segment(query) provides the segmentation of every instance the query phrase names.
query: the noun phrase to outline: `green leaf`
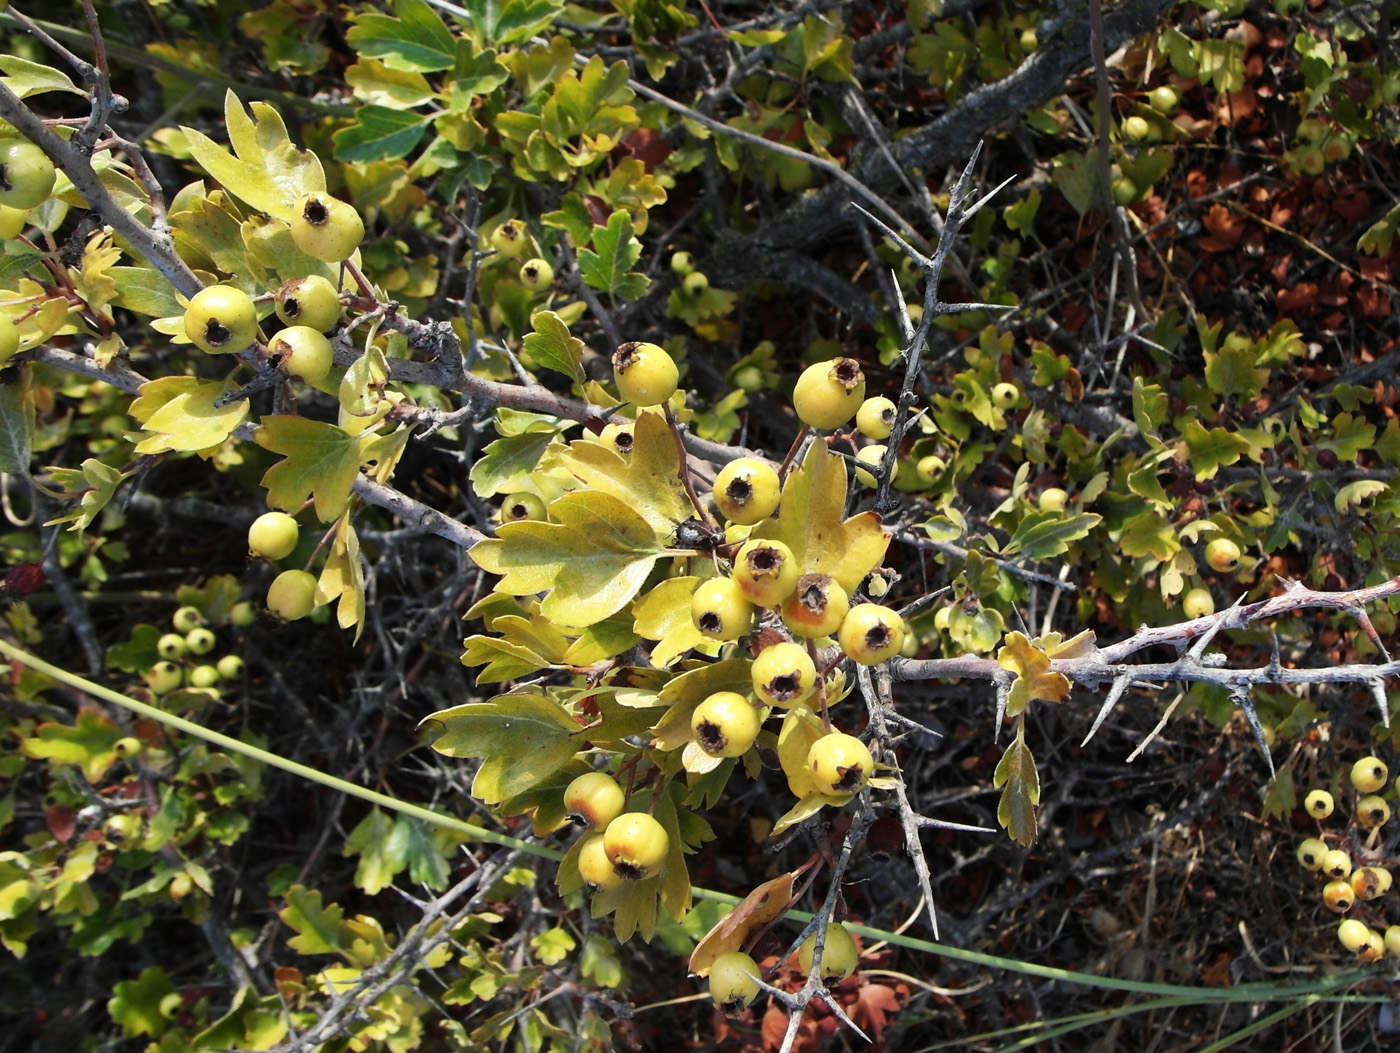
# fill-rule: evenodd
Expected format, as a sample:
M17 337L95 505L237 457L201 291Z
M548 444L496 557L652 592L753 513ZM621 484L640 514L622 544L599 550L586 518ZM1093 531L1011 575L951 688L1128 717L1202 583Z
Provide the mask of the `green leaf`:
M1119 544L1123 554L1131 558L1149 556L1159 562L1165 562L1173 557L1180 547L1171 523L1157 511L1149 509L1136 516L1129 522Z
M116 284L117 294L114 305L154 318L172 317L182 315L184 309L177 298L174 288L166 277L154 267L134 266L113 266L106 271Z
M1269 375L1268 368L1256 368L1257 356L1253 346L1240 346L1228 340L1218 353L1206 353L1205 377L1210 390L1224 397L1234 397L1242 401L1252 400L1261 393Z
M200 451L221 445L246 418L249 410L249 402L245 397L222 407L217 403L231 389L227 381L203 381L187 376L169 376L146 382L139 390L139 396L129 407L129 414L142 424L145 435L136 445L136 452L144 455L172 451Z
M1207 431L1198 419L1191 418L1183 430L1183 439L1178 448L1178 456L1190 462L1197 480L1204 481L1213 478L1221 467L1233 464L1250 449L1248 441L1222 428L1214 428Z
M1141 377L1133 377L1133 417L1141 432L1146 436L1156 436L1163 422L1169 417L1170 398L1159 386L1144 384Z
M585 940L580 959L580 974L602 988L619 988L624 981L624 972L614 944L604 936L590 935Z
M1357 480L1343 487L1336 495L1334 499L1334 506L1339 513L1343 513L1352 507L1386 492L1390 489L1386 484L1377 480Z
M846 461L829 451L825 443L819 442L811 446L800 468L790 474L784 485L777 519L756 526L752 537L785 542L804 573L829 574L850 594L883 561L890 539L878 515L870 510L843 520L847 489Z
M487 44L501 45L521 42L543 30L551 24L564 6L560 0L469 0L463 0L462 6L471 14L473 24L484 37Z
M585 379L582 364L583 341L571 335L567 326L556 312L546 310L535 313L530 319L534 332L524 337L524 349L539 365L567 375L577 384L582 384Z
M1342 412L1332 421L1333 435L1317 440L1317 447L1334 451L1339 460L1345 462L1355 462L1361 452L1371 448L1375 442L1376 430L1365 418Z
M1041 194L1038 187L1033 187L1027 197L1005 209L1002 217L1011 231L1019 233L1028 233L1033 230L1035 217L1038 211L1041 201Z
M6 375L0 386L0 473L28 477L36 424L36 411L31 387L32 369L27 363Z
M997 661L1000 666L1017 674L1010 689L1006 709L1007 715L1014 716L1022 712L1031 701L1039 700L1059 703L1069 699L1070 683L1064 675L1050 670L1050 658L1047 652L1020 632L1010 632L1005 638L1004 644L997 652Z
M456 38L428 3L423 0L399 0L394 5L395 16L364 12L353 16L355 23L346 33L346 40L359 54L381 60L389 69L416 72L432 72L450 69L456 60Z
M1069 543L1086 536L1103 520L1100 515L1089 513L1067 515L1063 512L1032 512L1021 520L1002 555L1018 553L1029 561L1045 560L1068 552Z
M1051 177L1066 199L1081 216L1094 206L1099 192L1099 178L1096 158L1088 153L1065 153L1054 158Z
M452 74L450 94L450 107L453 112L465 112L471 108L475 97L489 94L509 80L511 75L510 69L498 58L496 52L490 48L478 50L469 40L458 40L456 62Z
M435 831L442 832L437 828L431 827L416 817L399 815L396 826L403 828L410 879L414 882L435 890L446 888L451 872L450 862L441 849Z
M669 427L661 413L648 410L639 412L633 431L633 450L625 456L612 445L590 439L576 440L559 453L559 462L586 486L619 499L649 524L661 546L668 546L678 525L695 514L680 478L679 454Z
M393 883L394 877L407 866L407 832L400 823L392 820L377 805L352 831L347 838L343 853L347 857L356 855L360 857L355 874L355 884L369 895L374 895Z
M321 891L308 889L298 884L289 889L286 896L287 905L279 914L279 918L297 934L288 940L288 946L303 955L336 953L342 949L342 933L343 909L335 904L323 908Z
M626 211L615 211L610 217L606 226L593 226L592 248L580 248L577 253L581 273L589 286L623 299L637 299L647 291L651 282L649 278L629 271L641 255L641 245L635 235L631 219Z
M150 966L141 972L137 979L117 982L113 987L113 996L107 1003L108 1012L113 1021L121 1026L124 1037L131 1038L146 1034L158 1039L169 1027L171 1023L162 1011L162 1004L175 990L164 970L157 966Z
M1008 746L994 773L994 786L1004 789L997 808L998 822L1013 840L1027 848L1034 843L1037 835L1035 808L1040 798L1040 785L1033 755L1025 742L1023 721L1018 721L1016 738Z
M477 684L495 683L522 678L552 664L527 646L497 637L480 635L475 635L464 640L465 649L459 660L466 666L485 666L477 675Z
M57 91L83 96L84 92L73 84L69 77L51 66L30 61L13 54L2 54L0 58L0 68L5 75L0 81L19 98L23 99L33 95Z
M545 451L558 435L557 429L548 425L542 425L523 434L503 437L486 446L483 454L472 466L469 477L478 496L485 498L519 489L538 466Z
M555 523L526 521L502 525L496 538L480 542L469 551L472 559L488 572L504 576L496 590L516 596L548 591L540 612L559 626L587 627L612 615L630 602L640 589L662 550L649 523L623 501L604 492L578 491L560 497L549 507Z
M583 249L591 243L592 234L594 229L590 215L580 195L576 192L570 192L564 198L558 211L543 214L540 219L545 225L566 230L576 248Z
M495 804L531 788L568 762L583 742L577 737L582 727L560 704L540 694L503 695L484 703L470 703L431 714L419 725L433 734L432 748L449 757L485 757L474 779L471 793L488 804Z
M555 927L531 937L530 946L536 957L543 964L553 966L564 960L578 945L567 930Z
M437 96L427 79L417 72L394 69L372 58L362 57L345 71L345 80L353 88L356 98L363 103L398 109L408 109L425 104Z
M47 721L36 727L32 736L20 740L19 749L26 756L47 760L54 764L73 764L80 768L88 782L96 784L118 759L116 744L123 736L122 730L106 716L92 708L83 707L79 711L73 726Z
M267 416L254 436L260 446L285 457L263 475L262 484L268 491L268 500L272 507L294 513L314 494L316 514L325 523L340 517L346 508L362 462L365 439L374 436L353 437L337 426L296 416Z
M384 160L397 160L405 157L418 146L430 123L430 118L408 111L371 104L362 107L356 112L357 122L334 133L335 157L339 162L361 164Z
M251 118L230 89L225 98L225 117L232 153L196 129L182 127L191 154L225 189L256 209L290 223L294 217L296 201L305 193L326 191L326 182L321 163L313 152L299 150L291 142L281 117L273 107L261 102L251 103Z

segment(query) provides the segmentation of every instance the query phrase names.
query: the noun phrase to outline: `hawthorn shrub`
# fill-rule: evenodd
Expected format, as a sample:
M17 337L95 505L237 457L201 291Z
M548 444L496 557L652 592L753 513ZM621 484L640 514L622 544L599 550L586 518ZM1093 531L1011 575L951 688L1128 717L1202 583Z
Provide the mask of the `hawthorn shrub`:
M958 1040L1038 1019L1034 990L1009 979L982 996L974 965L1110 985L1153 979L1181 1005L1237 982L1236 1002L1282 1001L1311 1029L1307 1006L1377 981L1377 966L1295 988L1269 984L1281 961L1372 963L1387 953L1391 785L1366 790L1349 833L1326 832L1318 782L1340 797L1348 757L1395 753L1390 681L1400 586L1395 300L1396 93L1390 5L1212 0L1010 5L954 0L811 7L659 1L240 5L7 8L0 68L0 425L8 701L0 714L0 939L12 961L6 1003L33 1044L183 1049L673 1048L678 1034L772 1050L901 1040L935 1024ZM1365 879L1325 899L1306 894L1294 853L1312 870L1340 851ZM1192 908L1154 916L1158 881L1177 881ZM1264 875L1272 916L1247 893Z

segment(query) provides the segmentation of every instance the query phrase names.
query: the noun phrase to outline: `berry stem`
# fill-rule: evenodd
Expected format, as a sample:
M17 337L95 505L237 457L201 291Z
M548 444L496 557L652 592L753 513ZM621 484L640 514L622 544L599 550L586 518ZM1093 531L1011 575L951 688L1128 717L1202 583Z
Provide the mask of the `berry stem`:
M667 402L662 404L664 416L673 437L677 450L679 467L678 474L687 495L698 516L707 527L716 532L720 529L717 523L700 501L693 485L688 468L688 457L679 423L676 419L671 404Z
M789 450L780 465L778 471L779 479L785 479L788 471L796 456L802 447L811 429L810 425L804 423L799 430Z
M816 684L820 706L820 710L825 732L829 734L833 731L828 709L825 688L825 674L827 670L819 669L816 679ZM814 639L806 638L805 644L814 666L817 666L817 653Z

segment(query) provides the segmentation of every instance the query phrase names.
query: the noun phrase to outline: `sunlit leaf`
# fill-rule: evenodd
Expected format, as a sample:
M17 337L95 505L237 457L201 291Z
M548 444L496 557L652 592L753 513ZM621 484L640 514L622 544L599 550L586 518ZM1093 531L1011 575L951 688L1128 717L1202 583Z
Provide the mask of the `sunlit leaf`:
M1002 668L1016 672L1017 677L1011 686L1007 706L1007 715L1014 716L1019 714L1031 700L1062 702L1069 698L1070 686L1068 679L1062 674L1050 671L1050 657L1020 632L1007 633L1004 644L997 653L997 662Z
M1000 759L994 774L994 786L1003 790L997 809L998 822L1017 843L1029 847L1036 840L1037 832L1035 808L1040 798L1040 784L1034 758L1024 739L1024 721L1018 721L1017 734Z
M432 747L449 757L485 757L473 781L472 794L491 805L520 793L549 776L570 759L582 743L576 738L581 725L556 702L540 694L503 695L485 703L470 703L431 714L422 725L434 735Z

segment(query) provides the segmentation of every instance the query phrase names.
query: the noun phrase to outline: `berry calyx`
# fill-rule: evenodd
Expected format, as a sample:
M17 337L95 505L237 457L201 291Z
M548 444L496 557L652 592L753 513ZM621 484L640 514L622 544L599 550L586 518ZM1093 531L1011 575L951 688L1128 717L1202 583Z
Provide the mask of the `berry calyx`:
M577 865L581 877L593 891L605 891L620 886L624 879L616 870L606 852L603 832L599 831L588 835L580 842L577 858Z
M366 230L363 221L353 206L322 192L315 192L304 195L298 202L291 226L291 234L296 247L305 254L327 263L338 263L350 257L363 239Z
M751 676L755 694L765 703L772 706L790 707L800 702L813 692L816 682L816 673L814 661L802 645L791 642L783 642L766 647L755 659L751 667Z
M874 765L871 753L859 739L848 734L836 732L816 740L808 750L807 762L819 792L830 796L849 795L857 792L866 784Z
M732 523L748 526L757 524L773 513L779 505L781 496L781 484L776 470L766 462L753 458L740 458L725 465L716 476L712 495L716 508Z
M649 814L634 812L620 815L609 824L604 833L604 850L615 871L625 880L641 880L660 874L669 853L669 836L660 823Z
M528 492L518 492L509 495L503 500L501 508L501 519L503 523L531 520L541 521L546 518L545 505L538 495Z
M605 828L622 813L625 805L625 794L621 787L612 776L606 773L596 771L583 774L571 781L564 791L563 801L567 817L578 826L600 830Z
M858 964L859 954L854 939L844 926L833 923L826 926L821 962L821 979L827 983L844 980L854 972ZM815 955L816 932L807 937L799 947L798 958L800 969L810 975Z
M750 540L744 544L736 555L733 570L733 579L745 597L758 607L777 607L795 590L798 579L798 569L791 551L783 542L766 540Z
M1208 565L1217 572L1226 572L1233 571L1238 565L1241 554L1240 548L1233 540L1226 538L1216 538L1207 544L1205 551L1205 558Z
M340 317L341 306L336 288L330 281L318 274L304 277L289 279L278 288L274 298L274 308L278 317L284 324L308 326L320 332L325 332L334 327Z
M268 353L279 369L289 376L299 378L311 385L325 379L333 364L334 352L329 339L318 329L305 325L294 325L283 329L274 335L268 343Z
M877 665L899 653L903 645L905 633L903 619L890 608L875 603L861 603L850 609L840 625L837 636L842 651L851 659L861 665Z
M1390 818L1390 807L1384 799L1375 795L1368 795L1359 799L1356 804L1355 814L1358 821L1367 828L1374 828L1382 825Z
M1314 789L1306 795L1304 803L1305 810L1315 818L1320 820L1328 818L1334 810L1334 801L1332 796L1328 791L1320 789Z
M239 289L224 285L213 285L203 289L192 298L186 308L183 320L185 335L198 347L207 353L236 353L252 345L258 334L257 310L248 294Z
M1378 757L1369 756L1354 762L1350 772L1350 780L1356 790L1364 794L1372 794L1383 788L1388 777L1388 768Z
M728 1015L735 1015L751 1004L762 990L757 979L762 973L752 956L738 950L718 955L711 964L709 972L709 991L716 1004Z
M1321 869L1323 864L1323 859L1328 850L1324 842L1317 838L1308 838L1301 843L1296 851L1296 855L1299 862L1306 870L1317 871Z
M780 611L783 622L794 635L809 638L829 636L837 631L847 613L849 604L846 592L833 578L824 574L805 574L799 577L795 591L782 603Z
M665 349L653 343L633 341L620 345L612 356L615 378L621 400L642 408L659 405L668 401L677 389L679 376L678 367Z
M281 572L269 587L266 599L266 606L270 613L284 621L294 621L306 617L315 607L316 578L309 572L297 569Z
M299 526L293 517L281 511L270 511L258 517L250 526L248 532L248 545L250 553L254 557L274 561L287 557L295 549L300 537Z
M1364 901L1373 900L1385 894L1390 889L1393 879L1389 871L1384 868L1366 866L1358 869L1351 874L1349 882L1357 898Z
M733 691L723 691L710 694L693 712L691 722L692 731L701 750L711 757L730 758L742 756L753 744L757 737L761 724L759 712L747 698Z
M882 441L890 436L897 418L897 407L893 401L883 396L877 396L864 400L856 414L856 425L861 434L874 441Z
M793 406L800 420L814 428L825 430L837 428L851 420L865 398L865 377L858 363L850 358L837 358L808 366L799 377L793 392Z
M9 139L0 144L0 203L16 209L25 210L37 207L48 199L55 185L57 172L55 165L37 145L23 139Z
M696 629L709 638L724 641L734 640L750 630L753 618L753 606L733 578L710 578L697 588L692 599L692 620Z
M1183 598L1182 607L1187 618L1194 619L1209 616L1215 612L1215 603L1211 592L1203 587L1196 587L1188 591Z

